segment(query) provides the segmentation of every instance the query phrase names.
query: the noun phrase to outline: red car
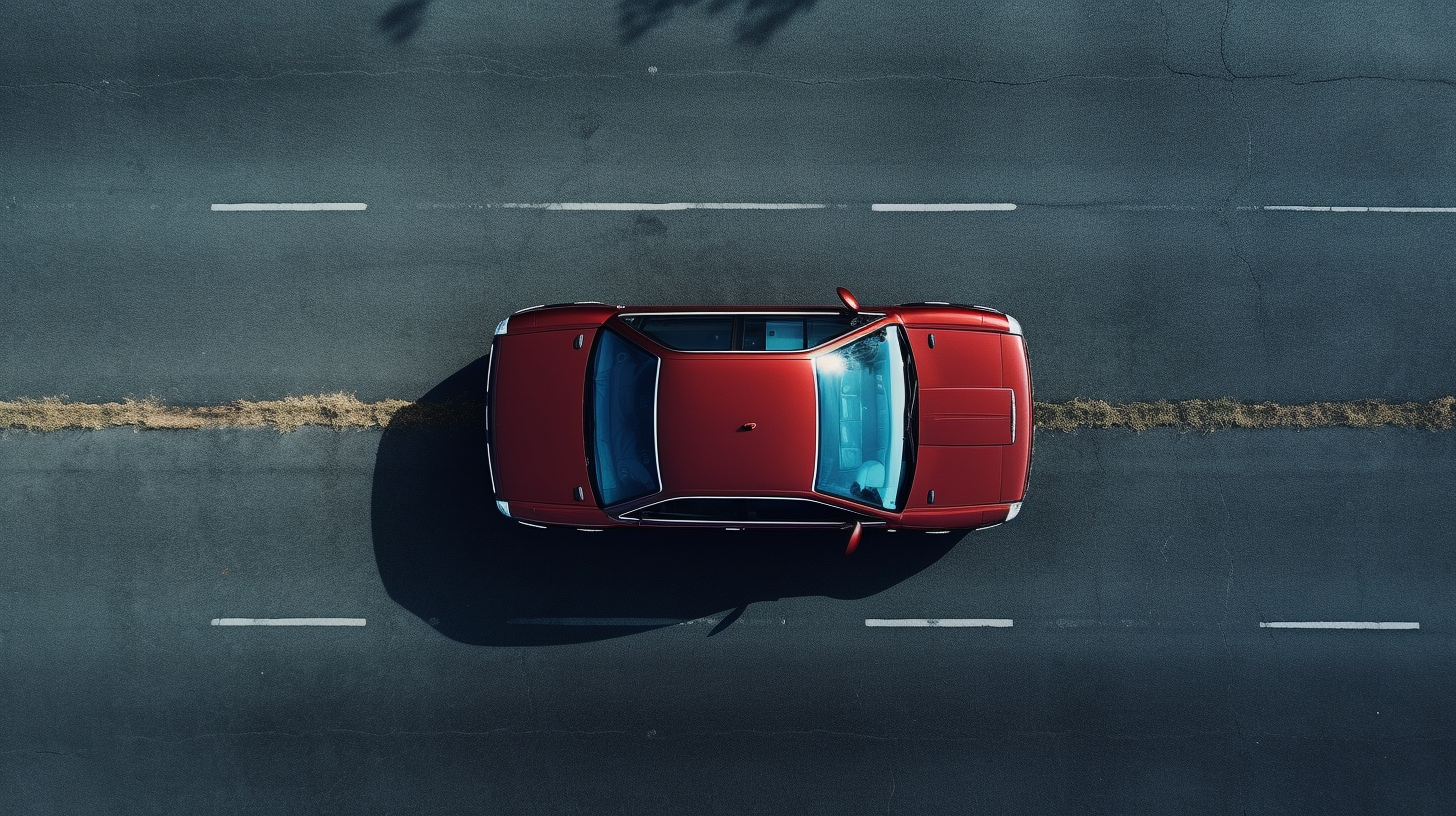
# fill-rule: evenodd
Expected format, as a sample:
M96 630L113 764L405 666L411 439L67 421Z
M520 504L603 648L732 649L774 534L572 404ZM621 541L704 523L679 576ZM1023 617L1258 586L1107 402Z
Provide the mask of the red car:
M625 307L580 302L518 311L496 327L489 369L487 436L492 487L499 512L530 526L563 525L591 531L612 527L839 527L851 530L851 551L864 527L938 532L994 526L1017 516L1027 485L1032 444L1032 390L1025 342L1018 321L993 309L937 303L863 309L847 290L838 290L844 307Z

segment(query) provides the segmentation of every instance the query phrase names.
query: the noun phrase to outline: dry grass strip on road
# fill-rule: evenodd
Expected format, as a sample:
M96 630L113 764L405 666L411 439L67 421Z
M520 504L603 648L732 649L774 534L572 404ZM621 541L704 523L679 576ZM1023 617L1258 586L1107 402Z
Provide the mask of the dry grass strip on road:
M1228 429L1296 428L1303 429L1340 426L1357 428L1410 427L1434 431L1452 429L1456 422L1456 397L1447 396L1426 402L1389 402L1381 400L1363 400L1285 404L1271 402L1247 403L1227 397L1209 400L1199 399L1114 404L1101 400L1078 398L1062 403L1036 403L1034 417L1038 428L1068 432L1086 428L1123 428L1139 431L1157 428L1169 428L1209 432Z
M482 420L482 404L470 402L438 403L391 400L364 402L349 394L337 393L275 400L240 400L216 406L171 406L154 399L99 403L75 402L53 397L0 402L0 428L48 431L126 427L154 429L269 428L285 433L304 427L325 427L338 430L395 427L461 426ZM1408 427L1435 431L1456 428L1456 396L1421 402L1394 403L1376 399L1291 405L1270 402L1246 403L1230 398L1121 403L1079 398L1063 403L1036 403L1035 422L1040 429L1070 432L1082 429L1123 428L1137 431L1162 428L1210 432L1228 429L1351 427L1357 428Z
M431 403L396 400L365 402L350 394L338 393L272 400L240 400L220 406L171 406L154 399L99 403L73 402L53 397L0 402L0 427L46 432L67 429L99 429L113 427L134 427L151 429L272 428L283 434L308 426L322 426L339 430L410 426L463 425L481 419L482 407L479 403Z

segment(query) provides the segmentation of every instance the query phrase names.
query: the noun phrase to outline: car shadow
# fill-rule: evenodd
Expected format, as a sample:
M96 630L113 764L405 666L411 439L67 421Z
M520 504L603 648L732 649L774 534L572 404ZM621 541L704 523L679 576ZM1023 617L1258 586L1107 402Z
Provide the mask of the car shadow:
M796 596L860 599L880 592L933 564L954 546L955 538L870 533L853 556L845 556L846 532L674 530L611 530L597 533L525 527L502 516L495 509L485 459L485 438L482 421L445 426L410 422L409 411L428 416L432 406L484 404L488 357L482 357L450 376L398 417L382 435L376 456L371 505L373 545L381 581L392 599L454 641L476 645L523 646L585 642L623 636L677 623L721 616L707 632L712 635L732 624L750 603Z

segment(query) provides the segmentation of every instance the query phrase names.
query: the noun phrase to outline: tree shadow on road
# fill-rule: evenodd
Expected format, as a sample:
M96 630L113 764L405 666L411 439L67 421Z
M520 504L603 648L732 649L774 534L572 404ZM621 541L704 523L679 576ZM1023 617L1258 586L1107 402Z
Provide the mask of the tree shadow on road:
M742 45L762 46L784 25L797 14L808 11L817 0L619 0L618 17L621 44L629 44L671 19L677 11L701 5L709 15L714 16L734 6L742 6L742 15L735 29L735 41Z
M380 31L397 43L401 43L411 38L424 23L426 12L431 0L404 0L393 5L378 18L377 25Z
M379 575L391 598L450 638L468 644L511 646L559 644L600 640L737 611L754 602L819 595L842 599L864 598L882 591L932 565L956 544L952 537L868 534L854 556L843 556L846 533L625 530L595 533L527 528L501 516L495 509L485 459L483 424L458 427L400 425L385 430L377 452L371 505L374 548ZM484 402L488 358L482 357L443 381L419 401L423 403ZM615 618L621 625L558 625ZM714 633L732 624L732 613L712 628Z

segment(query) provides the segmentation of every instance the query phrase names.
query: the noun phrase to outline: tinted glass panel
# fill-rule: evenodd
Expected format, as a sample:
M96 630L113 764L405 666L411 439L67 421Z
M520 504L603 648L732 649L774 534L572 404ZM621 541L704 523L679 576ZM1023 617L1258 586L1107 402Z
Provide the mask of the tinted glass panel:
M899 327L889 326L846 346L815 358L815 369L818 380L819 454L815 490L888 510L898 510L897 503L905 467L907 377Z
M682 315L672 316L630 315L621 319L669 348L687 351L724 351L736 349L754 351L790 351L814 348L842 335L858 325L863 325L864 318L853 315L826 314L813 316L775 315L748 315L737 318L742 333L735 338L735 317L728 315Z
M852 514L815 502L792 499L750 498L686 498L668 501L645 509L640 514L641 519L667 521L704 521L738 523L840 523L852 520Z
M591 414L593 421L592 435L593 467L597 490L604 507L659 491L655 442L655 403L658 360L655 356L608 330L600 334L591 368L593 379Z
M741 348L747 350L787 351L805 349L805 320L801 317L766 317L746 316L744 320L744 327Z
M764 522L845 522L851 520L851 514L844 511L815 502L790 499L760 499L748 499L749 520Z
M659 520L704 521L741 521L746 511L745 499L732 498L686 498L664 502L643 510L639 516L644 519Z
M669 348L687 351L724 351L732 349L733 316L646 316L637 325L641 331Z
M743 317L742 349L776 351L801 350L815 347L843 334L852 328L855 315L797 316L749 316Z
M830 316L816 316L806 318L806 331L807 347L812 348L826 342L847 332L855 325L863 325L855 315L832 315Z

